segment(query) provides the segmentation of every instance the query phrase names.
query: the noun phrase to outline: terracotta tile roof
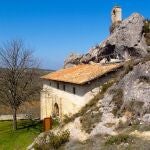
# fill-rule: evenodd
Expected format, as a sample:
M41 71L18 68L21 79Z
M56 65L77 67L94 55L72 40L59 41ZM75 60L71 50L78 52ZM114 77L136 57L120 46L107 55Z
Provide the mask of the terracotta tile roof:
M103 65L97 64L81 64L76 66L64 69L59 70L55 72L45 75L40 78L48 80L53 80L58 81L71 83L78 84L83 84L94 79L99 77L120 67L123 65L121 64L107 64Z

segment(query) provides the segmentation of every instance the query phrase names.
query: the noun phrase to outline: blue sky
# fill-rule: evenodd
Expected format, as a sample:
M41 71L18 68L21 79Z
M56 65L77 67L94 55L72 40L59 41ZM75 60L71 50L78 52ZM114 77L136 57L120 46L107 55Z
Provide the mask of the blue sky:
M66 57L72 52L81 54L86 52L93 46L99 43L106 38L109 34L109 27L111 23L110 17L110 13L113 6L117 4L121 6L123 10L123 18L127 17L134 12L138 12L142 14L145 18L150 18L150 0L0 0L0 43L13 39L21 39L25 41L26 45L34 50L34 55L40 59L42 68L57 69L63 66L63 62Z

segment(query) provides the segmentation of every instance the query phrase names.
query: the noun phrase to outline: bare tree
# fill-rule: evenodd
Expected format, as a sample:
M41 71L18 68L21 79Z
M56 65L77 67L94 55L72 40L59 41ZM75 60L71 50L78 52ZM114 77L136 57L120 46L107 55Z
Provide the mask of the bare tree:
M17 128L17 121L16 114L18 109L22 103L30 99L33 95L38 93L40 89L38 84L36 84L35 79L34 77L37 69L36 68L38 65L32 55L32 51L26 48L25 47L22 41L18 40L14 40L3 44L3 45L0 49L0 67L4 68L5 70L1 73L0 78L0 102L7 106L11 108L13 115L13 129L16 130Z

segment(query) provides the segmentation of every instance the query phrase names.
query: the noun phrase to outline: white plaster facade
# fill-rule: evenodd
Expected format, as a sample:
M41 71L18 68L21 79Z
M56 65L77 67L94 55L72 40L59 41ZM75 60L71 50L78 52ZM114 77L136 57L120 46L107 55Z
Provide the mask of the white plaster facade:
M110 73L108 74L82 85L75 84L62 82L49 80L43 80L43 89L41 92L41 120L45 119L44 118L52 116L54 112L54 105L57 104L59 108L59 115L60 119L63 119L63 116L66 115L68 116L78 112L81 108L93 98L94 94L98 93L99 91L99 87L107 81L108 81L108 79L115 75L114 73ZM73 89L73 88L75 88L75 94ZM58 82L59 84L59 90L58 87ZM65 89L64 91L64 87L65 85Z

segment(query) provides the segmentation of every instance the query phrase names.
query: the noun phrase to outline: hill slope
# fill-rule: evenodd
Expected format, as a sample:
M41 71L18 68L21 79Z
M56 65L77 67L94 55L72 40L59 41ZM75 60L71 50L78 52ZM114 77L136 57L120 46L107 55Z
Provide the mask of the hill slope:
M49 132L40 134L29 148L32 149L36 144L36 148L41 148L46 147L50 149L51 144L60 144L58 138L60 137L54 138L52 132L56 134L63 131L68 130L70 131L70 137L69 142L63 145L58 149L63 150L80 150L84 149L91 150L109 150L113 149L122 150L130 149L135 150L137 149L142 150L149 150L150 140L150 56L144 35L143 29L144 25L144 19L140 14L135 13L121 23L103 43L92 49L86 54L81 56L73 55L65 60L65 67L68 67L82 63L90 63L90 61L97 63L112 63L113 58L125 62L121 72L100 87L99 90L91 101L76 114L71 117L66 117L63 124Z

